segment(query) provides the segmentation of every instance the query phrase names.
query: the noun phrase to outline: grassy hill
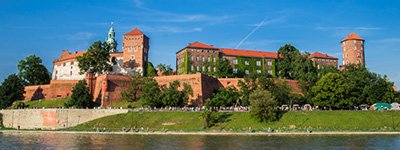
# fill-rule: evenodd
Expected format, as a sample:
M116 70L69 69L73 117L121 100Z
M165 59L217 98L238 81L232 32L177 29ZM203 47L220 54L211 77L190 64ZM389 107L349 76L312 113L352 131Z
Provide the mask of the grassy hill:
M28 108L44 108L42 107L49 108L59 108L64 107L64 103L65 103L71 98L69 97L65 98L59 98L51 100L32 100L34 101L25 102L26 105L28 105Z
M306 112L300 111L298 112L286 112L279 121L267 123L261 123L252 118L248 112L244 112L228 113L227 121L219 124L207 130L243 131L247 131L250 127L257 131L267 131L269 127L277 131L304 131L308 130L317 131L400 131L400 112L390 111L320 111ZM130 113L110 116L102 118L79 125L67 130L92 131L96 128L106 128L107 131L121 131L122 128L142 128L151 131L160 131L164 130L173 131L204 131L203 126L203 120L200 112L128 112Z

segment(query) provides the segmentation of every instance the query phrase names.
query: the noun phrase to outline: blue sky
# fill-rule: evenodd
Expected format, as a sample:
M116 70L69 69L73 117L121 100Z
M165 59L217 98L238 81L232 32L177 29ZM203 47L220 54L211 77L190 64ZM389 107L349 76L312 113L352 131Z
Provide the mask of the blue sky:
M32 54L40 56L48 69L52 72L52 61L59 57L63 49L74 51L85 50L92 42L105 39L111 21L115 24L117 42L121 43L122 35L137 27L150 37L150 60L155 64L163 63L175 66L175 52L192 42L199 41L221 47L237 47L243 49L252 49L268 51L276 51L281 46L287 43L292 44L302 51L313 52L317 51L338 57L341 63L341 52L340 41L353 31L366 40L365 49L367 67L372 71L388 76L396 85L400 85L399 59L400 49L400 0L360 0L356 1L350 0L273 0L269 1L251 0L193 0L189 1L179 0L119 0L115 1L107 0L67 0L63 1L47 0L0 0L0 58L2 62L0 66L0 81L12 73L16 73L18 61ZM121 50L121 44L117 48Z

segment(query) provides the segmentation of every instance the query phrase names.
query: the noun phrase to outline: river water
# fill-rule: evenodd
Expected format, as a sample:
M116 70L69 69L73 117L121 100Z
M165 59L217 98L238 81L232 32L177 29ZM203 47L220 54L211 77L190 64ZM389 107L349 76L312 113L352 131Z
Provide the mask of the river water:
M282 136L278 135L270 136L231 136L190 135L127 135L105 134L84 134L80 133L76 134L66 133L47 133L43 132L33 133L0 133L0 149L89 149L111 149L115 150L120 149L188 149L192 150L197 149L400 149L400 135L296 135L290 136L286 135Z

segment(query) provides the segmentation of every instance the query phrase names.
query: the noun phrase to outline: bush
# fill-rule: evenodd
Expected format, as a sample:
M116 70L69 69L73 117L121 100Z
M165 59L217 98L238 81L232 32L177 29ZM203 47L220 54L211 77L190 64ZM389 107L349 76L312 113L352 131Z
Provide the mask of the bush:
M259 121L261 122L276 121L278 118L278 112L276 108L277 104L277 103L274 96L268 91L264 90L255 90L250 96L250 110L251 116L255 118Z

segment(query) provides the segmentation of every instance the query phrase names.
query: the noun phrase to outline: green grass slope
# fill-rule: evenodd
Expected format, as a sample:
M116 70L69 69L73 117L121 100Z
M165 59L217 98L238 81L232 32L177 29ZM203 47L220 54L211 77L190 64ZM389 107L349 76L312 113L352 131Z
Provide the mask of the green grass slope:
M244 112L231 113L226 122L221 123L207 130L243 131L247 131L250 127L257 131L267 131L269 127L277 131L304 131L308 130L317 131L400 131L400 112L390 111L321 111L305 112L299 111L301 112L286 112L279 121L266 123L262 123L257 121L251 117L250 113ZM110 116L91 121L69 129L67 130L92 131L96 128L105 128L109 131L120 131L124 128L141 128L148 129L151 131L160 131L164 130L173 131L206 131L203 127L203 120L200 112L128 112L130 113Z
M65 98L59 98L51 100L37 100L31 101L24 103L27 105L29 105L28 108L44 108L42 107L49 108L59 108L64 107L64 103L65 103L71 98L69 97Z

